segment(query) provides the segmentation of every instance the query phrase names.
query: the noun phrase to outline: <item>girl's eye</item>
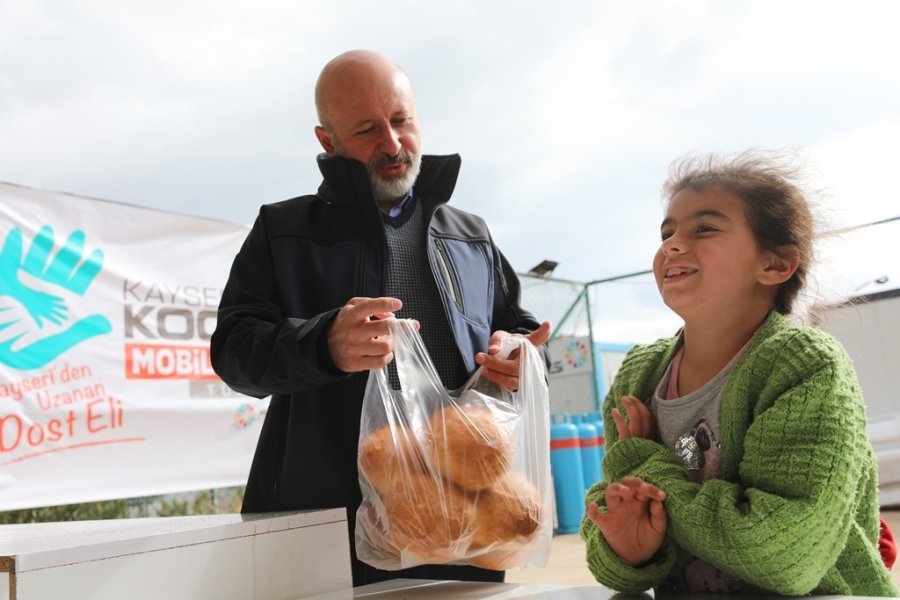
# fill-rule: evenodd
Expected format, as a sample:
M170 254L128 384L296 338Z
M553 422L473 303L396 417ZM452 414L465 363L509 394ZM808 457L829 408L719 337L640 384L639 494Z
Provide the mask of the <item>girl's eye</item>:
M696 229L697 233L707 233L717 231L717 230L714 226L707 224L699 224Z
M669 231L661 231L661 241L665 241L673 235L673 232Z

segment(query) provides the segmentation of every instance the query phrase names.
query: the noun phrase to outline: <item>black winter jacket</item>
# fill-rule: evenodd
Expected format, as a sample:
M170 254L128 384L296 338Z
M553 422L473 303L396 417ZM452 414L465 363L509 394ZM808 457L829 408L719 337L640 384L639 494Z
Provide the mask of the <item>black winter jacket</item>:
M219 309L217 327L211 339L212 365L219 376L235 390L257 397L272 395L251 468L242 511L257 512L346 506L352 533L356 510L361 499L357 468L357 452L362 400L369 372L345 374L335 368L327 348L326 329L338 310L353 296L382 297L386 242L381 215L374 200L365 167L355 160L320 157L319 164L324 180L318 193L264 206L234 261ZM428 224L429 261L464 364L473 373L475 352L484 351L491 331L530 332L539 325L519 304L519 282L513 270L493 243L484 220L446 205L457 181L460 156L425 156L414 190Z

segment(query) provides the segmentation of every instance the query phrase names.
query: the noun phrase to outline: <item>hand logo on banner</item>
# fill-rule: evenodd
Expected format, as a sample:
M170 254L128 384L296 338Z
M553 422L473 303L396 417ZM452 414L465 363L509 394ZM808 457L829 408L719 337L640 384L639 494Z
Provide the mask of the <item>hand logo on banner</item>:
M53 256L54 241L52 228L46 225L38 232L23 260L22 231L17 227L10 231L0 253L0 363L22 370L39 368L47 364L72 347L92 337L110 332L112 328L108 319L99 313L79 320L62 330L47 334L44 330L45 322L58 326L49 329L60 329L68 318L68 309L64 298L44 290L46 284L51 291L66 291L83 296L102 268L104 254L97 248L83 261L85 234L78 229L70 235L61 249ZM11 298L16 303L9 303L6 298ZM25 282L32 280L36 283L29 285Z

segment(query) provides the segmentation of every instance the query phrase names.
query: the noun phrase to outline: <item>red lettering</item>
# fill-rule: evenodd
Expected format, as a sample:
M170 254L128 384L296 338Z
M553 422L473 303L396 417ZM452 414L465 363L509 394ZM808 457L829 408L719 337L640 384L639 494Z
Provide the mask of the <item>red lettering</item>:
M0 417L0 452L9 452L15 450L18 446L21 440L22 430L22 421L18 415L12 414ZM12 423L11 432L14 432L14 441L7 443L13 438L8 434L7 423Z
M37 423L33 423L28 429L27 434L27 438L29 445L33 446L37 446L44 442L45 434L43 427ZM38 439L33 439L36 437Z
M53 419L47 423L47 442L55 442L59 441L62 437L62 422L58 419Z
M94 421L101 419L105 416L94 411L93 406L107 401L104 399L100 399L91 402L86 405L86 410L87 428L90 433L95 433L103 430L107 428L107 425L94 426Z
M70 410L66 419L66 423L68 426L68 436L70 437L74 436L74 423L76 418L74 411Z
M202 380L219 380L211 366L208 346L167 345L159 344L125 344L125 357L126 379L179 379Z

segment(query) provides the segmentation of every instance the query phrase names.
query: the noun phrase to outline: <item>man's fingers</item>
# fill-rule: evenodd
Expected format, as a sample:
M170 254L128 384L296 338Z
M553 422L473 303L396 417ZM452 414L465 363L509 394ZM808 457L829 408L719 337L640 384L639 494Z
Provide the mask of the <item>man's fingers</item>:
M346 373L378 369L389 363L393 358L393 341L391 335L390 322L381 317L390 316L402 307L402 303L399 299L388 297L371 298L353 297L341 309L330 326L328 333L329 348L336 367Z
M543 345L549 340L551 331L551 325L549 321L544 321L537 329L526 335L520 335L537 347ZM512 335L505 331L499 330L492 333L488 341L486 353L492 355L499 352L505 339ZM517 337L521 334L515 334Z
M544 344L549 340L551 332L551 323L548 321L544 321L537 330L530 333L526 337L536 348Z
M378 356L363 356L358 359L358 366L360 371L365 370L374 370L381 369L392 361L394 357L393 352Z
M481 375L487 379L509 390L517 390L519 385L518 370L515 375L510 375L494 370L486 368L482 368Z
M387 335L384 336L368 338L358 343L351 347L351 351L360 356L382 356L393 351L393 342L391 336Z
M475 358L477 363L486 369L498 372L506 375L518 377L520 368L520 362L518 358L514 359L504 359L497 356L483 353L478 353Z
M364 320L371 316L375 316L383 314L396 312L402 308L402 303L399 299L390 297L367 298L363 297L354 297L349 300L345 306L348 310L349 315L360 320Z
M391 330L389 322L385 320L373 320L360 323L360 332L364 338L387 337L391 335Z
M491 334L488 340L485 354L490 355L495 355L499 353L501 349L503 340L510 335L506 331L498 330Z
M339 314L334 323L331 331L336 341L348 349L376 338L390 339L391 330L389 322L385 320L358 320L352 317L346 318Z

